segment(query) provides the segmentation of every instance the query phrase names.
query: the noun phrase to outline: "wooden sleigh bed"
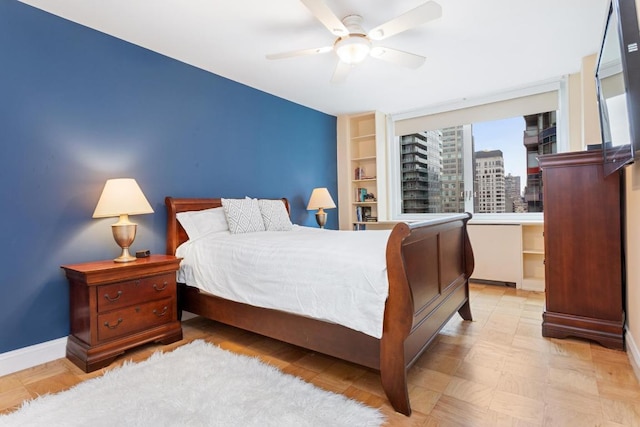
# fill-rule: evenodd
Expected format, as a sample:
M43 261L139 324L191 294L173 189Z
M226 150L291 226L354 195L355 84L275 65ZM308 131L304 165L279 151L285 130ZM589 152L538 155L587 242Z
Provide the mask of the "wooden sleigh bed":
M474 259L466 227L471 214L455 214L445 218L412 223L398 223L392 230L387 243L386 256L389 292L384 312L382 339L378 339L340 325L272 309L261 308L220 298L186 285L179 283L178 308L217 321L364 366L379 371L383 388L393 408L397 411L408 416L411 412L407 383L407 371L434 339L445 324L457 311L464 320L472 320L469 299L468 280L474 269ZM176 248L189 238L177 219L176 213L201 210L222 206L220 198L177 198L167 197L165 201L167 209L167 254L175 254ZM287 200L283 199L288 211L289 207Z

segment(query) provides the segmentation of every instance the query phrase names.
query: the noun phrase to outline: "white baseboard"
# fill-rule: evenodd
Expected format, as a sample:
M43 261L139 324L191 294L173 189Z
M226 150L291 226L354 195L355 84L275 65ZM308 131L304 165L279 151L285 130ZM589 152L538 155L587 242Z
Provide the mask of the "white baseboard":
M57 339L7 352L0 354L0 377L6 375L41 364L65 357L66 353L66 349L67 337Z
M52 361L57 359L66 357L66 349L67 337L63 337L58 339L18 349L0 354L0 377L25 369ZM197 317L195 314L184 311L182 321Z
M625 340L627 349L627 353L631 364L635 374L638 380L640 381L640 351L638 347L638 343L635 342L631 334L627 331L625 335Z

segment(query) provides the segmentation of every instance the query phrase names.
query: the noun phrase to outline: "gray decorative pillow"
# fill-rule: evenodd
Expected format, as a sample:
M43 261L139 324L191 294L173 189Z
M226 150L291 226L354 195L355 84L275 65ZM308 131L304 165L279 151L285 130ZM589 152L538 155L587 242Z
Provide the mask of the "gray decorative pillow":
M246 198L244 199L221 199L231 234L237 234L261 231L265 231L265 229L257 199Z
M293 227L284 203L282 200L274 200L260 199L258 202L264 225L267 231L290 231Z

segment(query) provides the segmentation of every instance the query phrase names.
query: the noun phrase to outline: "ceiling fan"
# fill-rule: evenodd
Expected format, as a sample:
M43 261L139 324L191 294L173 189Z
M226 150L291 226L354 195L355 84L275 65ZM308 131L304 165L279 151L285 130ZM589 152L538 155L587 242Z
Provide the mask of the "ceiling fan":
M327 53L333 51L338 55L339 59L331 80L332 83L339 83L345 80L351 68L364 61L368 56L407 67L412 68L418 68L425 62L425 57L395 49L376 45L374 43L438 18L442 15L442 7L434 1L429 1L393 19L366 32L362 26L363 18L359 15L349 15L340 20L326 4L324 0L300 0L330 32L337 37L332 46L298 50L266 55L266 59L280 59L301 56Z

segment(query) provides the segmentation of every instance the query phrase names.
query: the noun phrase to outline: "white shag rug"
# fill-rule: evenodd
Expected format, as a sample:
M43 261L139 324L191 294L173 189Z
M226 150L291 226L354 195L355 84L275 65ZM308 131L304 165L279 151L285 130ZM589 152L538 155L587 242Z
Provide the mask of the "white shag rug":
M336 426L380 426L384 421L383 415L377 410L341 395L322 390L294 376L284 374L274 367L263 363L257 359L232 353L201 340L197 340L167 353L157 352L145 361L136 364L129 363L109 371L100 377L85 381L70 389L56 394L42 396L27 402L17 411L0 417L0 426L86 426L90 427L139 426L261 426L323 427Z

